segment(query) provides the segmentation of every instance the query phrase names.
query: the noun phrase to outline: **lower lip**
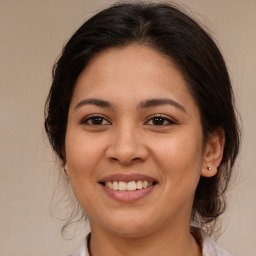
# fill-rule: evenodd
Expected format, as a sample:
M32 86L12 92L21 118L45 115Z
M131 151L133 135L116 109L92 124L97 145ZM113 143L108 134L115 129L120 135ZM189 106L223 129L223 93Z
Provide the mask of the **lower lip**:
M102 187L107 194L109 196L114 199L119 201L128 202L138 200L146 196L152 192L155 188L155 185L151 186L147 188L138 190L130 191L125 191L113 190L103 185L102 186Z

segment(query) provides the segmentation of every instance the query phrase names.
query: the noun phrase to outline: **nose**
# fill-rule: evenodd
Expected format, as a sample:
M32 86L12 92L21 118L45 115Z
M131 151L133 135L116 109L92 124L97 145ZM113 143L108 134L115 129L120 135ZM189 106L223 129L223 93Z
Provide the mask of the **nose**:
M143 142L143 136L141 136L135 128L125 125L122 127L120 127L114 131L109 145L106 151L106 157L111 161L117 162L123 165L128 165L132 164L136 162L142 162L146 160L148 156L148 151L146 146Z

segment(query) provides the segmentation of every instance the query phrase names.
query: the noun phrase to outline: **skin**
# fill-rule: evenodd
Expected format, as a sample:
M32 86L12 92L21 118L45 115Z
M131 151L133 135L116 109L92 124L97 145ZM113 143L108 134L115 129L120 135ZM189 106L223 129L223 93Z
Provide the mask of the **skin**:
M81 73L76 83L69 111L65 144L66 156L65 168L77 200L88 216L91 224L91 255L96 256L102 256L107 250L109 255L148 255L184 255L201 255L200 248L191 235L189 227L194 194L201 175L210 177L216 174L218 166L221 160L224 143L223 133L219 132L213 133L207 143L203 146L203 137L199 109L188 89L185 80L170 59L150 48L134 44L121 48L113 48L106 50L94 58ZM137 200L125 202L116 200L109 196L99 182L106 176L114 174L132 174L135 173L144 174L153 178L157 183L149 194ZM150 99L169 99L171 103L164 103L154 106L145 106ZM89 99L99 99L107 102L110 106L97 105ZM212 171L207 170L207 166L211 166Z

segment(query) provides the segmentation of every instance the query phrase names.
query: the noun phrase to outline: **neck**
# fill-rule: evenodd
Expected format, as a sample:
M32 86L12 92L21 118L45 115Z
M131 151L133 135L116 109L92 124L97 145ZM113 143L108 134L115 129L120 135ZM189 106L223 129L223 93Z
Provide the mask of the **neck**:
M164 229L161 233L154 233L150 235L140 235L133 237L126 235L122 236L100 230L92 227L90 246L90 256L102 256L106 255L106 250L108 253L108 255L117 256L151 256L155 255L168 256L172 255L179 256L201 256L201 249L193 237L190 233L190 229L179 228L171 230L169 229L167 233Z

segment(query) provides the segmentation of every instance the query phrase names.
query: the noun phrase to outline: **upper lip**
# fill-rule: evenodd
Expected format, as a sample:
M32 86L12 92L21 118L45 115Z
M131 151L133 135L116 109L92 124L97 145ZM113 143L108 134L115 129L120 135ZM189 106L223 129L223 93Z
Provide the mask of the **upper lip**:
M140 181L156 182L158 181L154 178L150 176L142 174L137 173L125 174L121 174L116 173L118 174L114 174L106 176L100 179L99 182L117 181L129 182L130 181Z

